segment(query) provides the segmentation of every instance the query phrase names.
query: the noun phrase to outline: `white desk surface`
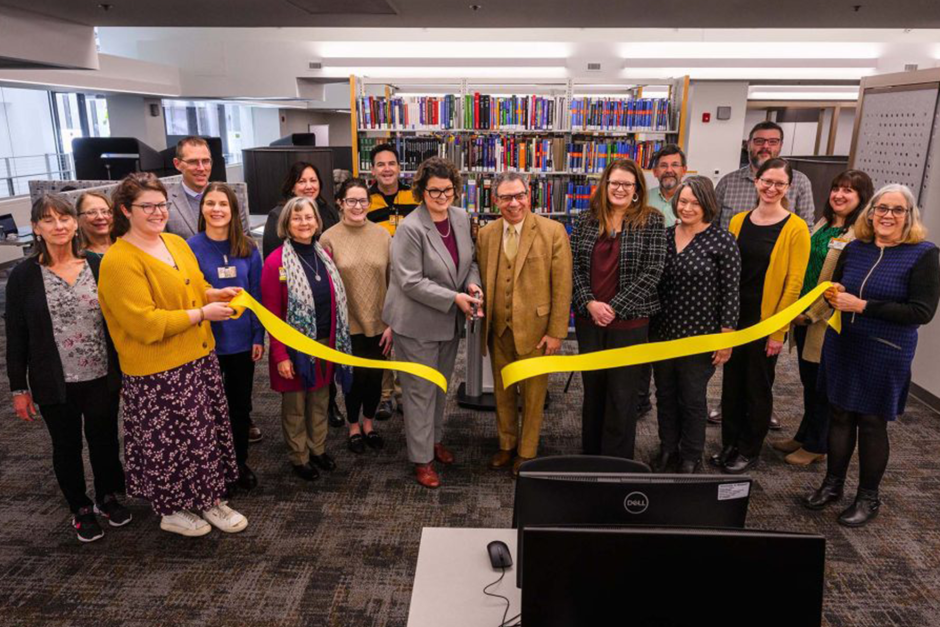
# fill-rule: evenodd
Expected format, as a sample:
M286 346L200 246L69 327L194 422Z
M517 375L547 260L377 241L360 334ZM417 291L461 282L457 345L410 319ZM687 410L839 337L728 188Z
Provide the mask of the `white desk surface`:
M425 627L447 625L458 627L492 627L501 623L506 601L484 595L482 589L499 578L501 571L492 569L486 547L492 540L502 540L509 548L513 563L498 586L491 587L488 591L509 598L511 603L507 618L517 615L521 610L521 590L516 585L516 529L440 528L425 527L422 532L407 627Z

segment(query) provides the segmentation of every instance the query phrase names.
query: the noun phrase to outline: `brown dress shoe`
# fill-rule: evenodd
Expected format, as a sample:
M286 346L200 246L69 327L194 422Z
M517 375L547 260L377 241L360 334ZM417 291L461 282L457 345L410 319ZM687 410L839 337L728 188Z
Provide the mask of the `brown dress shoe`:
M826 454L821 454L813 453L801 448L786 456L784 459L787 464L798 466L807 466L826 459Z
M455 461L453 454L440 443L434 443L434 456L435 460L443 464L451 464Z
M495 470L502 469L510 465L513 459L513 451L509 450L499 450L491 459L489 463L489 467Z
M770 443L772 448L780 452L787 454L793 453L801 448L802 444L794 439L783 439L779 440L774 440Z
M535 458L530 458L519 456L513 461L512 470L512 475L515 479L519 476L520 466L525 462Z
M416 478L418 483L427 488L433 489L440 486L440 479L434 468L432 463L424 464L415 464Z

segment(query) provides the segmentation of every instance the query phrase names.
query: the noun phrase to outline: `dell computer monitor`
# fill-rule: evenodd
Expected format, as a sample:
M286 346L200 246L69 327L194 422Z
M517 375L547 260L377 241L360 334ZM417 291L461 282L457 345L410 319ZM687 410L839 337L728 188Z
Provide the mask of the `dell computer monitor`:
M724 627L819 627L821 622L824 582L825 539L821 536L756 530L736 530L628 527L605 528L530 527L523 532L527 555L521 565L525 582L522 591L521 619L525 627L569 627L573 625L627 625L639 627L696 627L715 623Z
M513 520L513 527L519 529L517 561L523 561L528 548L524 546L523 528L532 525L645 525L691 527L744 528L752 482L749 477L730 477L726 475L680 475L601 472L521 471L516 485ZM517 569L517 584L522 585L524 569Z

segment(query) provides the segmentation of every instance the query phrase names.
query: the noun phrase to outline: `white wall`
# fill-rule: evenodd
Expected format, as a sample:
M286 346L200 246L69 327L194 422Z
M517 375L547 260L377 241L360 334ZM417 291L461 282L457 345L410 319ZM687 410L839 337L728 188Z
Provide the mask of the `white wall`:
M352 146L350 119L350 115L346 113L331 113L294 109L280 109L280 132L282 137L292 133L308 133L310 124L329 125L330 146Z
M856 112L857 108L847 108L841 110L838 122L836 140L833 154L840 156L848 156L851 149L851 143L854 130L854 125Z
M254 142L256 147L267 146L272 142L278 139L282 136L280 133L279 110L274 108L252 107L252 115L254 131Z
M0 6L0 57L23 62L52 67L89 69L93 70L98 68L97 51L93 27L59 20L51 17L7 7Z
M722 176L739 168L741 140L747 112L746 108L748 92L748 82L731 82L719 81L713 82L693 81L691 85L689 121L689 137L687 147L689 168L716 181ZM732 115L730 120L717 120L717 106L731 106ZM711 114L711 121L707 123L702 122L702 115L705 111Z
M133 137L139 139L155 150L162 150L167 148L166 139L166 128L161 100L156 98L148 98L140 96L117 94L107 95L108 113L111 137ZM158 116L152 116L150 111L151 105L156 105Z

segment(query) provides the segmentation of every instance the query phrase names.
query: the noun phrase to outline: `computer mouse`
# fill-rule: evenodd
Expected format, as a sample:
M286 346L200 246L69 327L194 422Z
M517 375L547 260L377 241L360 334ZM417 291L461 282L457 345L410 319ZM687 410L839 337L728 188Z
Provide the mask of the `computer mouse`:
M508 547L505 542L499 541L492 541L487 545L487 549L492 566L495 570L512 567L512 558Z

